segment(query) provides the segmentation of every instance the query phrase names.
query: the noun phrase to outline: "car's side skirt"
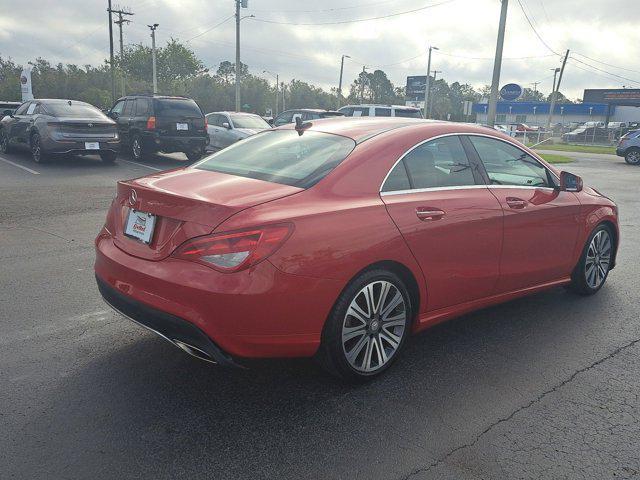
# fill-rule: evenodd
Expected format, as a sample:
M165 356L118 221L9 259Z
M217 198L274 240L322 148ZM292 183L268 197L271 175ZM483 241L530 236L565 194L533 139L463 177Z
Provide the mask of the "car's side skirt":
M432 311L428 311L421 315L415 323L413 329L414 332L418 332L442 322L461 315L467 313L522 297L555 287L565 285L571 282L571 277L566 277L534 286L495 295Z

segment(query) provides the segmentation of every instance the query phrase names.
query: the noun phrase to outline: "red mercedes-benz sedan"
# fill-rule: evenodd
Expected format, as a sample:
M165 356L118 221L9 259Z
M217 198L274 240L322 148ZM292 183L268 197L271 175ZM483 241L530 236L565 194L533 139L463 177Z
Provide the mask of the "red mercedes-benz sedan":
M593 294L601 288L614 264L619 238L616 203L584 184L578 176L557 170L510 137L480 126L397 118L337 119L300 123L260 133L208 157L191 166L120 182L105 224L97 238L95 271L100 292L112 307L191 354L213 363L242 365L244 359L272 357L317 357L328 370L352 381L380 374L394 362L410 334L452 317L562 284L581 294Z

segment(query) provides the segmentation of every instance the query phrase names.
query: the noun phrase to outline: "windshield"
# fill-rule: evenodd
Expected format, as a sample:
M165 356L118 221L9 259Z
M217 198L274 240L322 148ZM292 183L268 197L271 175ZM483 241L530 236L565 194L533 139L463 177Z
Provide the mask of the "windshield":
M195 168L213 171L251 178L303 188L309 188L323 178L349 155L356 145L353 139L336 135L312 131L305 132L301 135L295 130L270 130L250 137L212 155L195 165Z
M196 118L204 116L196 102L190 99L170 98L162 98L160 99L155 99L154 104L154 108L156 116L161 116L194 117Z
M80 102L66 102L44 103L43 106L46 112L51 115L57 117L89 118L101 118L99 119L108 118L101 111L91 105Z
M271 128L269 124L259 116L247 115L231 115L230 117L232 121L235 128L263 129Z

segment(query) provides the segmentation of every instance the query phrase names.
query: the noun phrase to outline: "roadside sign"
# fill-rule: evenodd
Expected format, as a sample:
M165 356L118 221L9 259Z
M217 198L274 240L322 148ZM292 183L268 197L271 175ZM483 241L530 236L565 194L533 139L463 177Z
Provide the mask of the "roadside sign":
M471 101L463 101L463 115L468 116L469 116L472 114L472 110L473 102Z
M522 95L523 91L522 87L518 84L510 83L512 84L507 84L503 86L500 90L500 97L504 100L509 101L513 101L517 99Z

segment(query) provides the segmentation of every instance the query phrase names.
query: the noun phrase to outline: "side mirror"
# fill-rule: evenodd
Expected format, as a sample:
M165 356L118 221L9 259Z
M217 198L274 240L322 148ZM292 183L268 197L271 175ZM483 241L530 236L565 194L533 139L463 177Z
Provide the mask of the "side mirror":
M231 128L231 127L230 123L226 122L224 122L223 121L222 126L225 128L230 130Z
M583 188L583 182L581 177L563 170L560 175L560 190L564 191L573 192L580 192Z
M275 124L275 119L271 119L269 120L268 121L269 125L271 125L273 127Z
M118 113L113 111L109 111L108 113L107 111L107 115L111 118L115 120L116 119L120 116L119 115Z

